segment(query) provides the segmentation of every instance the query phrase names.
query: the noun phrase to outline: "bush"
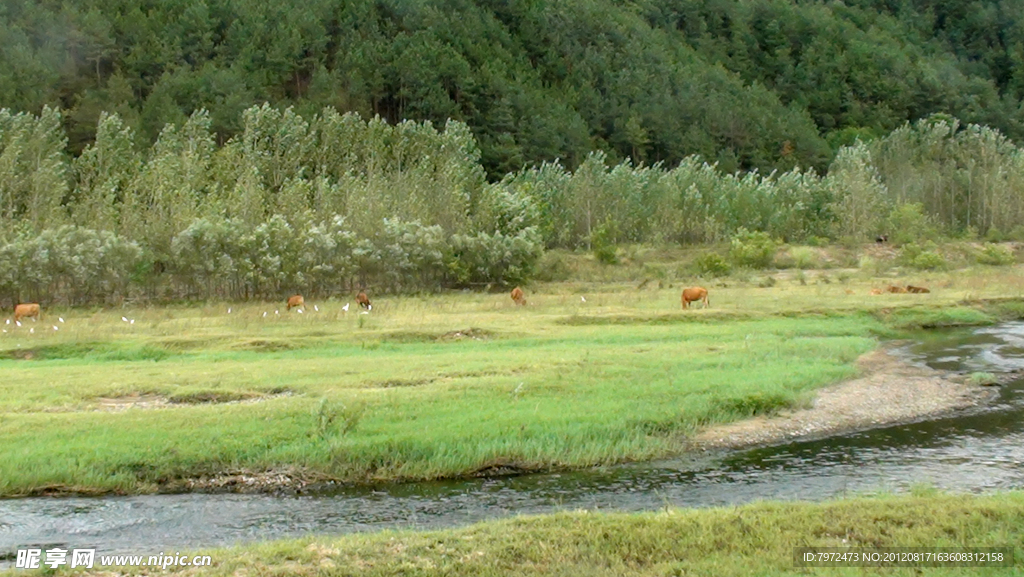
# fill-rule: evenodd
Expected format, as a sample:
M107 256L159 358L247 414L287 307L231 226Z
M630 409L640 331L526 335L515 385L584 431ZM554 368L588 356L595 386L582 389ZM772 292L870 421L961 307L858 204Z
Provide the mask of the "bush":
M763 269L769 268L772 264L777 247L777 243L772 239L768 233L758 231L754 232L748 231L741 227L732 240L729 255L735 266Z
M1015 262L1015 257L1012 251L1004 247L992 244L985 246L982 250L975 255L975 259L979 264L996 266L1002 266L1011 264Z
M990 227L986 233L984 240L987 242L1002 242L1008 239L999 229L995 227Z
M532 227L515 236L510 236L497 232L492 235L481 233L474 235L452 235L450 242L450 249L446 258L447 284L458 287L493 284L510 286L523 283L531 277L542 252L540 234Z
M610 221L607 221L592 232L591 237L591 245L594 256L600 263L612 265L618 262L616 247L613 242L616 235L614 224Z
M888 228L891 232L890 241L900 245L936 239L938 235L937 231L923 211L923 205L913 203L900 205L893 209L888 218Z
M567 259L564 254L554 251L546 251L540 258L536 267L536 271L535 278L541 281L550 282L568 280L571 276L572 272Z
M865 271L874 276L881 276L891 268L891 262L887 259L881 259L868 256L864 256L859 261L858 265L860 269Z
M697 257L693 263L699 275L710 277L719 277L729 274L731 267L721 256L715 253L706 253Z
M947 264L945 258L937 252L935 244L930 241L923 244L911 243L904 246L901 250L899 258L900 262L906 266L920 270L934 270L944 268Z
M789 254L793 261L794 268L805 269L820 268L820 264L817 253L811 247L794 247L790 249Z

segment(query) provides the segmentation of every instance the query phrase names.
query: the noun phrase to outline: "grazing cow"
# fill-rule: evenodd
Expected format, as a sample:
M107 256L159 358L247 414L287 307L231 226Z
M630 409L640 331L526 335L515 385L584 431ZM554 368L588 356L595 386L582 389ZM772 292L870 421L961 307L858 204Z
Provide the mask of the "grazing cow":
M304 307L304 300L302 296L298 294L288 297L287 304L287 310L291 311L291 308Z
M906 288L900 286L890 285L886 290L887 292L897 294L902 294L908 292Z
M356 295L356 300L359 305L368 310L372 310L372 306L365 292L361 292Z
M877 243L884 243L888 242L888 236L886 235L880 235L875 238Z
M511 297L515 304L521 306L527 304L523 291L520 287L515 287L511 292Z
M703 308L708 308L709 304L707 288L699 287L693 287L684 289L681 296L682 308L689 308L689 303L699 301L703 302Z
M920 287L909 285L905 288L907 292L917 294L930 293L929 289L924 287Z
M15 306L14 319L17 323L21 318L30 317L38 321L40 317L40 308L39 304L33 303L27 304L19 304Z
M883 291L882 290L877 288L873 288L870 292L871 295L879 295L883 294Z

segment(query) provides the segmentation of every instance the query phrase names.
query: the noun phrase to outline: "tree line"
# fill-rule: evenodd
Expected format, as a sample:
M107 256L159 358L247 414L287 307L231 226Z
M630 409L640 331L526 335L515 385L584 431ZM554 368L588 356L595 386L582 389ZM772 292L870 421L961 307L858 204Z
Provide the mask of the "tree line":
M798 167L781 172L730 172L696 155L674 165L615 162L603 151L592 152L573 171L557 161L520 169L493 183L486 179L479 146L467 124L449 120L440 131L429 122L389 123L327 108L310 118L264 104L243 110L240 133L219 145L207 110L196 111L180 125L168 124L148 148L117 113L103 114L95 140L76 156L68 154L61 112L47 107L38 115L0 111L0 298L86 304L137 295L159 298L273 299L291 291L320 296L370 287L378 291L410 292L460 287L509 286L529 280L544 248L601 249L624 243L719 243L754 230L784 242L861 242L880 234L895 234L891 223L916 217L915 231L1024 240L1024 151L997 130L940 115L902 126L882 137L842 147L825 174Z

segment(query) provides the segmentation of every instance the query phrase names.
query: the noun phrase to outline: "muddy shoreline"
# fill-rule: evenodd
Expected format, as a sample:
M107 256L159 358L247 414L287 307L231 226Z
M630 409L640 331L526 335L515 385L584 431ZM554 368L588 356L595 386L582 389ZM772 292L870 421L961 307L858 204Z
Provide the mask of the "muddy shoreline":
M896 343L860 356L857 363L862 376L818 390L810 407L784 411L774 415L714 426L701 431L686 443L686 451L706 451L716 449L738 449L766 446L838 435L935 418L986 405L998 396L998 387L967 383L967 375L934 369L912 363L894 353Z

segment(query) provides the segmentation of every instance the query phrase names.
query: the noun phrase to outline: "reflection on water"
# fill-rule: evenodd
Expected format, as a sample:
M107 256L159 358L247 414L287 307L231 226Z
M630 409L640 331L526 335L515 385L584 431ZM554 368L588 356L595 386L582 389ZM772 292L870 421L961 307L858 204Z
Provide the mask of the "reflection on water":
M902 491L915 484L926 483L948 490L976 492L1024 487L1024 382L1004 387L995 406L972 414L830 438L771 447L569 473L449 482L409 484L376 488L347 488L315 495L291 496L194 494L91 498L33 498L0 501L0 556L28 545L43 546L94 547L104 552L154 554L315 533L341 533L392 528L428 528L454 526L490 518L571 509L637 511L672 506L701 507L742 503L762 499L821 499L867 491ZM948 370L993 372L1024 368L1024 323L1008 323L993 328L932 334L901 352L915 361Z

